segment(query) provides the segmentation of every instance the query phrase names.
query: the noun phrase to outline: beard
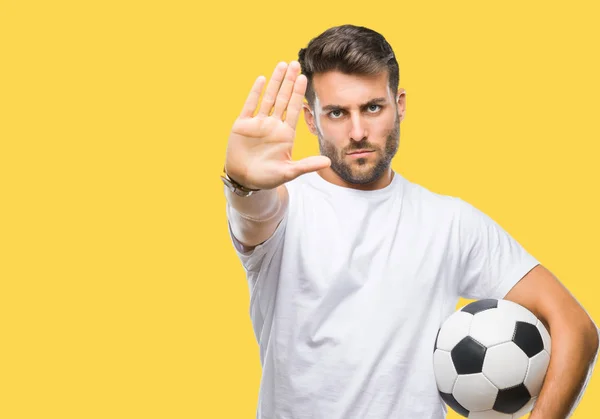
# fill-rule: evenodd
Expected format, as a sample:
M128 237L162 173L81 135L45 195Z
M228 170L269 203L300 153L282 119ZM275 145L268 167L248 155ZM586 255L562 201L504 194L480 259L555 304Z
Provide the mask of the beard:
M400 126L399 117L396 115L394 126L387 135L384 149L375 146L364 139L359 142L354 141L342 150L338 150L331 142L325 141L319 130L318 132L320 154L328 157L331 161L331 169L342 179L346 182L352 184L368 184L373 182L380 178L389 168L392 160L399 148ZM345 161L347 154L355 150L366 149L373 150L379 156L373 164L366 158L359 158L349 162Z

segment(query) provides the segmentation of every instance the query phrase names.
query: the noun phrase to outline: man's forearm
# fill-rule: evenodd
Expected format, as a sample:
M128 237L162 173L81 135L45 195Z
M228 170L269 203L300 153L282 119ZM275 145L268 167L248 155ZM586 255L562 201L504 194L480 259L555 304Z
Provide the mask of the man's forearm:
M287 209L289 199L287 189L283 184L279 187L272 190L264 190L247 197L239 197L225 187L225 192L227 203L227 213L232 232L235 238L245 246L252 247L257 245L268 239L273 233L280 222L283 218Z
M595 326L580 328L575 328L565 322L554 327L551 331L552 341L552 352L549 367L540 394L529 419L563 419L567 418L586 381L591 364L597 354L598 348L598 331Z

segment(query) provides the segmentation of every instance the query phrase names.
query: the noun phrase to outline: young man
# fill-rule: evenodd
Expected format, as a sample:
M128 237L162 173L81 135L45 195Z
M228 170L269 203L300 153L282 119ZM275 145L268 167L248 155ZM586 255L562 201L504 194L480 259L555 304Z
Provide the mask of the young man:
M552 336L552 354L547 376L531 419L566 418L577 405L596 361L598 330L584 310L552 274L489 217L459 198L436 194L402 177L390 167L399 145L400 125L406 110L406 91L398 88L399 68L391 47L380 34L364 27L345 25L327 30L300 51L299 62L280 63L274 71L259 106L259 97L267 80L258 77L238 118L234 123L227 147L225 170L227 213L232 241L247 273L251 295L250 310L263 368L257 418L325 418L329 419L444 418L447 411L434 382L432 350L438 327L454 310L459 297L508 299L525 306L546 323ZM321 155L297 161L290 160L296 125L302 108L310 131L318 137Z

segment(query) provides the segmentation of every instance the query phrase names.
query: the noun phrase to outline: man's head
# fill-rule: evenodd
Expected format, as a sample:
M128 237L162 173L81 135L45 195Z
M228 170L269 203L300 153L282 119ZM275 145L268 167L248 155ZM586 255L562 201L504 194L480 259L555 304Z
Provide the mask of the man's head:
M405 100L404 90L398 90L399 68L392 48L380 34L367 28L347 25L329 29L309 42L308 46L300 50L299 57L302 72L307 78L305 117L311 132L318 136L321 153L331 159L331 169L344 183L366 186L376 181L388 170L399 145L400 123L404 116ZM353 155L358 150L371 151L365 154Z

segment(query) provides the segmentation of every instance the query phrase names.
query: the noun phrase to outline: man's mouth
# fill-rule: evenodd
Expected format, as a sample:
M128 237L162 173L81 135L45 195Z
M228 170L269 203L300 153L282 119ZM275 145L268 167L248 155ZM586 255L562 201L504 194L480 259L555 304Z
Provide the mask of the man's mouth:
M355 150L348 153L347 154L351 156L358 157L360 157L368 154L373 152L375 150L369 150L363 149L365 150Z

